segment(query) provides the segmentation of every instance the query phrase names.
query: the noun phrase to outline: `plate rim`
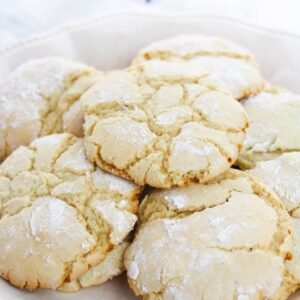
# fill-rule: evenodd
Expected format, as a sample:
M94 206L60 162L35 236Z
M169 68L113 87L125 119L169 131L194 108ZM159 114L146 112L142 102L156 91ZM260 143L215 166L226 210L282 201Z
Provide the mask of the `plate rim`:
M255 24L249 21L246 21L241 19L217 14L203 13L192 14L188 13L182 13L136 12L123 12L119 13L114 13L102 15L100 16L82 21L69 22L52 28L43 32L36 33L8 44L0 48L0 57L14 52L15 51L51 38L56 35L74 32L78 30L87 29L106 22L122 20L123 19L159 19L163 21L174 21L175 18L177 22L194 22L201 19L208 20L213 20L235 25L254 30L271 35L279 37L285 37L295 40L300 41L300 35L282 30L269 28L265 26Z

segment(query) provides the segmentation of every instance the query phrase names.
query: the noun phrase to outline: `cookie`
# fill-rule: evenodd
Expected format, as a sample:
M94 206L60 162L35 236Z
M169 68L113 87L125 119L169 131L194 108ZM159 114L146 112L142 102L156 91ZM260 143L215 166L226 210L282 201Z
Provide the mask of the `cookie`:
M140 225L134 240L125 253L125 265L130 285L136 294L146 299L222 299L226 300L237 299L286 299L296 288L293 278L286 266L286 261L291 258L292 245L291 240L291 227L288 215L278 198L263 185L245 173L241 171L231 169L220 177L204 185L194 184L181 188L173 188L169 190L153 190L143 201L139 210Z
M122 243L135 224L138 199L141 188L131 183L104 172L97 168L86 159L83 148L83 140L70 134L64 133L41 137L35 140L27 147L21 146L10 155L0 166L0 275L15 286L28 289L45 288L68 290L74 290L80 287L101 282L117 273L117 267L105 275L107 264L118 265L121 271L120 257L125 249L121 247L113 253L114 249Z
M84 91L92 85L99 73L95 70L83 64L62 58L56 57L48 57L29 61L20 66L0 84L0 117L1 121L0 130L0 161L2 160L20 145L28 145L35 137L66 131L81 136L82 132L83 115L79 106L76 102Z
M300 141L299 137L300 127L300 96L279 88L270 88L256 96L242 101L243 106L248 115L250 126L247 130L246 137L237 163L241 169L253 168L257 162L276 158L283 153L293 151L300 151Z
M244 138L245 130L248 125L246 115L242 107L230 94L225 91L211 78L205 73L196 73L182 64L174 63L170 64L160 61L149 61L126 70L111 73L101 79L80 98L85 117L85 148L87 156L91 162L95 162L99 167L114 174L131 180L140 185L147 184L151 186L162 188L168 188L175 185L182 186L192 181L205 182L217 176L227 170L236 160Z
M74 292L79 290L80 288L93 286L94 285L98 285L106 281L111 279L116 276L119 275L125 271L124 262L124 255L125 251L129 245L129 242L124 242L116 246L112 251L108 252L104 260L97 265L91 268L84 274L77 279L70 282L65 283L59 290L65 292Z
M133 64L139 63L146 60L161 60L171 62L175 61L187 64L191 68L200 72L207 71L213 75L237 100L257 93L264 87L264 80L259 70L258 64L252 54L247 50L231 41L216 37L197 35L182 35L155 42L146 47L140 51L134 60Z
M293 216L300 217L300 152L292 152L288 153L285 153L278 157L272 160L258 162L255 168L248 171L248 173L256 177L264 183L275 192L283 203L288 212Z
M289 269L289 272L292 273L297 282L297 286L299 290L300 286L300 220L299 216L295 217L291 217L291 221L294 234L293 241L293 253L292 255L293 257L291 261L287 262L287 265Z
M300 152L292 152L290 153L286 153L273 160L258 162L255 168L248 171L248 173L259 179L275 192L283 203L290 215L292 220L292 226L295 232L293 260L289 264L289 266L298 280L300 286Z

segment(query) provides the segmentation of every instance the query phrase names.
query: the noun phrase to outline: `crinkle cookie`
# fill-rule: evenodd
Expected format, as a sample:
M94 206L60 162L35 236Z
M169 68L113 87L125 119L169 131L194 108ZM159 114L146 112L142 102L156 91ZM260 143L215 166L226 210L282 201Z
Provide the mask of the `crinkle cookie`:
M283 203L288 212L293 216L300 218L300 152L292 152L288 153L285 153L278 157L272 160L258 162L255 168L248 171L248 173L256 177L264 183L276 193Z
M87 156L92 162L96 162L99 167L116 175L132 180L140 185L148 184L155 187L168 188L174 185L182 186L192 181L205 182L217 176L227 170L236 160L244 138L245 130L248 124L246 115L242 107L230 94L226 92L212 79L205 73L199 74L181 64L169 64L159 61L149 61L126 70L112 73L101 79L81 97L81 102L85 117L85 148Z
M0 275L16 286L29 289L44 288L59 289L68 291L102 282L121 272L122 268L122 258L125 248L122 243L135 224L138 199L141 188L122 179L106 173L95 167L85 158L82 139L69 134L66 133L46 136L36 139L27 147L21 146L10 155L0 166Z
M255 96L241 102L248 115L250 126L247 130L242 149L237 162L240 168L244 169L253 168L258 161L273 159L285 152L300 151L300 140L299 136L300 128L300 96L278 88L269 88L265 91Z
M220 38L200 35L182 35L155 42L141 50L133 62L134 64L139 63L145 60L162 60L170 62L180 62L188 64L189 67L200 72L207 71L213 75L223 86L229 90L236 99L241 99L247 96L258 93L264 86L264 80L261 75L256 61L253 55L247 50L231 41Z
M145 299L157 299L161 300L174 299L220 299L224 300L243 299L263 299L282 300L287 298L296 288L293 277L284 263L291 258L292 242L291 228L289 217L278 198L263 185L245 173L232 169L213 181L204 185L192 184L186 187L167 190L154 190L144 199L140 207L139 216L141 224L133 242L125 253L125 265L130 284L136 295L141 295Z
M94 285L98 285L119 275L125 271L124 262L124 255L126 250L130 243L125 241L118 245L113 249L107 253L106 257L97 265L92 267L85 273L77 279L70 282L65 282L63 286L57 289L64 292L74 292L84 287L89 287Z
M292 253L293 259L288 262L287 263L287 267L289 268L289 272L291 272L296 280L297 282L297 287L299 290L300 286L300 220L299 216L295 217L291 217L292 226L294 234L293 239L293 255Z
M35 138L39 136L66 131L70 132L78 136L82 135L82 129L83 117L78 99L85 90L92 85L96 78L99 74L93 69L83 64L62 58L56 57L47 57L45 58L32 60L25 63L20 66L5 80L0 85L0 161L2 160L20 145L27 145Z
M290 153L286 153L273 160L258 162L255 168L247 172L259 179L275 192L281 200L292 218L292 224L295 233L294 246L294 251L293 260L288 264L297 278L300 285L300 152L292 152Z

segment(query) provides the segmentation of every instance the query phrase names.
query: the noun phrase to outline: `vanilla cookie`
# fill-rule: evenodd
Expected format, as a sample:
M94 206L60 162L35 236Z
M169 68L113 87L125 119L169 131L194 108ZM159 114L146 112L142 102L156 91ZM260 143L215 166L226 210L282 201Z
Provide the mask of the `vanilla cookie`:
M259 179L275 192L283 203L286 209L292 217L292 226L294 229L295 234L294 245L294 252L293 259L289 264L290 267L295 275L298 279L300 286L300 152L293 152L289 153L286 153L273 160L258 162L255 168L247 172Z
M35 138L39 136L66 131L79 136L82 135L83 114L77 101L83 92L91 86L99 74L93 69L83 64L62 58L56 57L47 57L45 58L32 60L25 63L19 67L0 84L0 162L16 148L21 145L27 145Z
M241 99L247 96L258 93L264 87L264 80L261 75L256 61L253 55L247 50L231 41L216 37L197 35L182 35L155 42L141 50L132 63L136 64L146 60L161 60L171 62L179 62L188 64L189 68L193 68L195 72L200 72L207 71L213 76L237 99Z
M255 168L254 168L247 172L257 178L264 183L275 192L283 203L288 212L293 216L300 218L300 152L291 152L289 153L285 153L278 157L272 160L258 162Z
M250 126L247 130L246 135L241 152L239 156L237 164L243 169L253 168L258 161L273 159L285 152L300 151L300 141L299 137L300 127L300 96L278 88L270 88L256 96L242 101L243 106L248 115Z
M129 244L128 242L124 242L116 246L112 251L108 252L104 260L97 265L91 268L84 274L77 279L66 283L61 287L58 290L65 292L74 292L78 290L83 287L89 287L94 285L98 285L106 281L111 279L116 276L119 275L125 271L124 262L124 254Z
M87 160L84 154L82 139L76 137L70 134L66 133L46 136L36 139L27 147L21 146L10 155L0 166L0 272L1 276L17 287L30 289L45 288L68 290L74 290L80 287L102 282L123 270L120 260L125 246L121 246L128 233L132 230L137 218L136 213L140 188L134 184L106 173L97 168ZM107 265L115 266L107 274Z
M248 125L246 115L241 105L230 94L226 92L211 78L205 73L199 74L181 64L175 63L170 64L160 61L149 61L122 71L112 73L101 79L81 97L81 102L85 117L85 148L87 157L101 168L116 175L132 180L140 185L148 184L155 187L168 188L174 185L182 186L192 181L205 182L217 176L227 170L236 160L244 138L245 130Z
M293 245L292 260L291 260L287 262L287 266L289 270L289 272L293 274L294 277L297 282L297 286L299 290L300 286L300 217L298 216L296 217L291 217L291 221L294 235L293 238Z
M220 177L204 185L194 184L181 188L173 188L169 190L154 190L147 195L141 204L139 212L140 226L133 242L125 253L125 265L130 285L136 294L146 299L222 299L226 300L241 299L266 299L279 300L286 299L296 288L293 278L286 266L286 261L291 258L292 243L291 226L288 215L278 198L263 185L245 173L231 169Z

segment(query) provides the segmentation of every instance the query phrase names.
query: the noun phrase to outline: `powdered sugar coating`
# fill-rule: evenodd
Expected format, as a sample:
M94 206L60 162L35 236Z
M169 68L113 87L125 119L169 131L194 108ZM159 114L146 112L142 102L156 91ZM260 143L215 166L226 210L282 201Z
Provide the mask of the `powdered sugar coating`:
M176 55L183 58L187 58L191 56L197 55L212 55L216 56L221 55L228 57L239 57L251 61L255 60L252 54L246 49L237 44L225 39L219 37L200 35L179 35L166 39L155 42L147 46L140 51L138 57L143 55L146 58L151 58L148 56L154 55L155 51L159 55L164 56L162 55L169 56Z
M33 289L38 287L67 290L79 289L78 283L84 275L82 282L94 284L102 282L120 271L109 272L105 275L99 273L107 271L104 266L100 267L102 260L117 246L123 243L126 236L133 228L136 221L137 199L141 189L135 185L99 170L85 158L83 147L83 141L70 134L65 133L41 137L35 140L27 147L20 147L9 156L0 166L0 238L0 275L19 287ZM117 254L112 256L116 258L115 265L121 268L120 255L119 249ZM93 267L97 268L98 272L86 274ZM123 200L123 205L118 205Z
M110 234L110 239L112 243L117 245L122 242L127 235L133 228L135 223L136 223L137 217L131 213L122 210L117 207L114 201L108 200L93 200L91 204L100 214L103 219L112 227L112 231Z
M193 112L188 106L182 106L180 107L176 107L157 116L155 120L156 124L161 127L169 127L175 124L181 120L190 119L192 118Z
M276 193L291 216L292 224L295 234L294 238L293 259L287 264L300 283L300 210L299 212L300 204L300 152L291 152L289 153L284 153L277 158L272 160L258 162L255 168L248 171L248 173L256 177L264 183Z
M17 215L2 219L0 227L0 242L1 248L0 261L1 259L0 269L2 274L6 274L9 269L9 278L13 278L15 285L24 285L23 279L24 273L32 272L27 278L24 286L29 288L38 280L40 285L54 289L61 285L65 272L65 262L75 260L77 255L84 255L89 253L95 245L96 241L93 236L88 233L82 225L82 220L73 207L58 199L49 196L37 198L32 206L24 209ZM8 233L7 227L13 232L13 243ZM81 247L84 242L85 248ZM67 233L72 231L72 235Z
M264 183L276 193L279 197L290 214L297 213L300 206L300 152L292 152L288 153L285 153L273 160L265 161L258 162L254 169L249 170L249 174L253 175Z
M136 185L121 178L110 174L103 171L99 169L98 169L92 174L93 184L98 188L103 187L103 186L112 192L117 192L124 195L132 195L136 190ZM125 201L124 198L123 201Z
M124 253L128 246L128 242L123 242L125 243L120 244L107 254L106 258L99 264L89 270L83 275L75 281L69 283L64 285L63 290L64 292L69 291L73 292L78 290L82 287L89 287L93 285L98 285L120 274L124 271L124 267L123 260Z
M298 134L300 130L300 121L299 117L300 109L300 96L277 88L270 88L263 92L242 102L243 105L249 117L250 126L247 131L245 140L238 161L239 166L243 168L253 168L257 162L272 159L285 152L297 151L300 150L300 142Z
M78 125L78 119L70 120L66 120L66 125L62 125L61 115L66 112L73 103L78 100L78 90L84 91L90 84L86 78L84 83L77 80L81 77L90 77L95 71L85 65L62 58L56 57L48 57L29 61L20 66L5 80L0 85L0 160L4 159L11 152L20 145L28 145L32 140L41 135L62 131L63 127L67 130L73 131L75 134L79 133L82 123ZM52 113L56 110L56 114Z
M286 258L292 250L291 239L291 228L288 215L282 207L279 200L258 182L240 171L231 170L209 183L203 185L195 184L182 188L152 191L143 201L140 208L140 225L137 235L125 255L125 266L128 272L129 282L135 293L145 299L154 298L159 294L161 299L227 299L253 299L257 298L284 299L296 288L297 283L286 268Z
M299 284L300 280L300 219L299 215L295 217L291 217L291 221L294 234L293 241L293 257L291 261L287 262L287 265L290 271L295 277L297 280Z
M237 157L247 124L247 118L239 103L218 85L218 83L204 72L197 72L191 67L176 63L169 64L162 61L149 61L126 70L109 73L83 95L81 101L85 116L85 149L88 158L104 170L133 181L141 185L148 184L155 187L166 188L176 185L182 186L192 181L205 182L223 172L233 164Z
M228 40L217 37L198 35L182 35L155 42L146 47L139 52L133 63L137 64L147 60L162 60L168 62L173 62L175 61L192 66L196 73L205 71L210 73L215 79L237 99L241 99L246 96L256 93L262 89L264 81L258 69L258 65L253 55L246 49Z

